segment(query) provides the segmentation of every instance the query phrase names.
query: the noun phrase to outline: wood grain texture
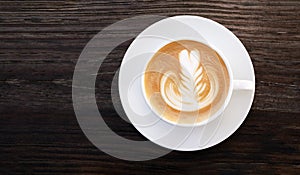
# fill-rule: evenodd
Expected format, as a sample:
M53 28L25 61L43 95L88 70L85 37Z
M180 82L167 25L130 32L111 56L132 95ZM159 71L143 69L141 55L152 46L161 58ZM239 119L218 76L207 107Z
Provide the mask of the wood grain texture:
M122 1L49 1L39 0L37 1L0 1L0 156L0 174L192 174L299 174L300 170L300 118L300 0L279 1L245 0L198 1L194 0L186 2L170 0L166 1ZM93 146L83 134L76 120L72 105L72 78L77 59L86 43L103 28L119 20L143 14L150 14L170 16L184 14L197 15L209 18L224 25L240 38L250 54L256 74L256 90L255 99L250 113L241 128L227 140L210 149L194 152L173 152L159 159L143 162L129 162L110 157ZM145 140L131 125L121 120L111 104L110 83L122 60L123 55L131 41L122 44L111 53L99 71L96 89L98 104L104 118L111 128L120 135L135 140Z

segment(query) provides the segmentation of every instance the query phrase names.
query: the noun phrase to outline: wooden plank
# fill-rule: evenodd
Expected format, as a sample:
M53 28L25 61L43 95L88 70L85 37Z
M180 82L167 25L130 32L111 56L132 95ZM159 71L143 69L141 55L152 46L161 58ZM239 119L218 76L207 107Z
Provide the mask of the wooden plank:
M279 1L215 0L181 2L173 0L163 1L146 0L142 1L49 1L40 0L36 1L0 1L0 8L0 163L0 174L168 174L300 174L300 148L299 143L300 129L299 125L300 107L300 0ZM239 37L249 52L255 69L257 83L254 103L248 118L237 132L224 142L212 148L195 152L173 152L159 159L143 162L129 162L110 157L93 146L84 135L77 123L72 104L72 78L75 65L82 50L88 41L103 28L119 20L143 14L149 14L171 16L183 14L197 15L209 18L223 24ZM99 108L108 125L121 136L135 140L146 140L134 127L119 118L112 106L111 97L111 81L122 60L124 53L132 41L128 41L119 46L110 54L101 67L97 76L96 95Z

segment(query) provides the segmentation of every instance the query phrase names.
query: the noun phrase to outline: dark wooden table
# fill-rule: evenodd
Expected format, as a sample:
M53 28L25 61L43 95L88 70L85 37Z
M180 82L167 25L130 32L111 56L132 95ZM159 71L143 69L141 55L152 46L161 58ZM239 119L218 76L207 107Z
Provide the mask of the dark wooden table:
M38 1L0 1L0 167L0 174L157 174L300 174L300 169L300 61L300 1L255 0L189 1L122 1L48 1L40 0ZM83 134L76 120L72 104L72 78L75 65L82 50L88 41L103 28L119 20L143 14L150 14L171 16L183 14L197 15L209 18L223 24L239 37L249 52L255 68L257 84L255 98L251 111L242 126L230 138L218 145L202 151L192 152L182 152L174 151L158 159L142 162L128 162L111 157L94 147ZM97 81L96 92L99 107L108 125L121 136L135 140L145 140L134 127L120 119L111 104L110 83L115 72L120 65L122 57L131 41L128 41L119 46L109 55L110 59L100 68Z

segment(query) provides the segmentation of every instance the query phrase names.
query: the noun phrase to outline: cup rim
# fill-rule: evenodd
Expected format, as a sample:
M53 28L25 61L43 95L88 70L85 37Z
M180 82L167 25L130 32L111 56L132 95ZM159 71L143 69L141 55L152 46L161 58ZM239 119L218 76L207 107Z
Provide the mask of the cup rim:
M198 42L207 46L214 50L221 58L225 65L227 69L229 77L229 86L227 95L223 104L215 113L203 121L190 124L184 123L178 123L168 120L164 117L159 114L158 113L152 106L146 96L145 84L144 82L145 74L144 70L145 71L149 63L153 57L155 53L154 52L150 58L147 58L147 61L144 66L142 75L141 79L141 83L142 93L145 101L147 105L154 114L161 119L169 124L171 124L175 126L188 127L193 127L202 126L207 124L219 117L224 111L226 107L227 107L232 95L233 89L233 75L232 70L229 64L227 59L222 52L215 48L212 44L208 43L204 43L200 41L194 40L193 40L189 38L185 40L188 40ZM163 47L168 44L174 41L169 41L171 42L166 43ZM181 39L179 40L175 40L175 43L177 41L184 40L186 39Z

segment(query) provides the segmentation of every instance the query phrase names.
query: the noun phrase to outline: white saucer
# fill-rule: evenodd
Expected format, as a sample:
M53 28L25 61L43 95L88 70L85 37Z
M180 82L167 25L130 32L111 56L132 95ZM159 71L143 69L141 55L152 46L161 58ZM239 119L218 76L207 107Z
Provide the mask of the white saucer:
M170 124L163 120L152 112L145 101L141 87L141 77L144 68L149 59L157 51L163 46L175 40L188 39L201 41L205 40L207 43L211 43L226 56L232 69L234 79L249 80L255 82L255 78L253 66L250 58L245 48L238 38L231 32L223 26L211 20L196 16L176 16L159 21L146 29L132 42L125 55L122 62L119 74L119 89L121 101L126 114L131 122L140 133L153 142L163 147L174 150L191 151L204 149L215 145L223 141L236 131L245 119L250 109L254 96L254 90L242 91L234 90L230 101L222 116L203 126L192 127L181 127Z

